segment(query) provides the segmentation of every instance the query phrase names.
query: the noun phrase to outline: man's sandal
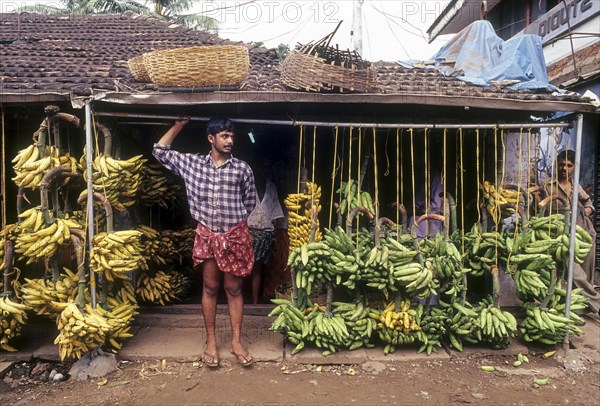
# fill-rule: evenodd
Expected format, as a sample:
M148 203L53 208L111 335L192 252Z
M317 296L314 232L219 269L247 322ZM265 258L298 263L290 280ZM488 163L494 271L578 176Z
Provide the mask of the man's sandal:
M253 359L252 355L248 352L244 354L238 354L236 353L232 350L230 350L230 353L234 355L236 358L239 364L243 366L243 367L247 367L253 364Z
M202 361L206 366L211 368L215 368L219 366L219 360L218 355L212 354L209 353L205 351L202 357Z

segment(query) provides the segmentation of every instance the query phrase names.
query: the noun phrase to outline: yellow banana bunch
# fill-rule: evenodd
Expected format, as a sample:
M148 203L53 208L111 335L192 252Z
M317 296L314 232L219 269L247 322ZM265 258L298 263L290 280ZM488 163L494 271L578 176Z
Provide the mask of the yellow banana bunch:
M137 295L142 301L150 303L159 303L163 305L170 303L178 299L174 290L171 284L174 280L172 275L163 271L158 271L152 276L145 273L142 273L138 279L136 291Z
M90 253L90 266L93 271L98 273L102 273L109 282L113 282L117 279L128 279L129 273L146 266L145 259L142 254L143 250L140 240L141 232L136 230L127 230L110 233L102 232L93 237L93 247Z
M179 257L179 254L175 242L172 238L175 234L171 233L165 233L144 225L140 225L137 229L142 235L141 242L144 255L148 262L152 262L158 265L165 265L169 264ZM141 269L147 270L148 266Z
M284 203L288 211L288 224L289 222L288 232L290 240L290 252L303 245L309 242L311 226L313 223L313 207L317 209L317 213L321 211L321 205L318 203L321 196L321 187L311 182L307 182L307 193L290 194L284 199ZM314 241L322 241L322 235L317 218L315 226L316 229Z
M41 278L39 279L31 279L25 278L25 282L19 289L24 304L37 314L47 316L54 319L62 310L64 303L75 300L78 290L78 275L67 268L63 268L64 272L59 280L55 282L51 280Z
M9 345L10 341L20 336L22 327L25 323L27 319L27 313L28 307L24 304L13 301L7 296L2 296L0 299L0 348L1 350L13 352L18 350Z
M195 232L193 228L186 228L188 229L176 230L165 230L161 231L161 239L166 239L171 241L176 254L175 259L183 257L191 256L192 251L195 237Z
M105 319L110 328L105 331L105 337L108 344L116 350L121 349L123 340L133 336L130 332L132 322L137 312L138 307L136 302L120 301L114 297L108 297L107 300L108 311L99 306L92 308L90 304L86 304L85 310L89 316L93 314Z
M141 174L140 191L139 195L141 204L150 207L156 205L163 208L168 209L183 191L182 185L176 179L163 169L161 165L155 164L143 165L140 174Z
M44 154L41 154L40 148L34 145L30 146L20 151L12 161L14 164L14 168L16 175L12 180L20 187L32 189L36 189L46 172L55 167L64 166L70 168L72 172L77 172L78 169L77 160L68 153L61 155L59 149L53 146L46 146L44 150ZM70 178L66 177L62 185L68 183Z
M86 314L82 313L74 302L65 303L63 309L57 318L57 326L60 333L53 342L59 345L59 353L61 360L72 358L78 359L87 352L99 348L105 343L107 334L113 329L105 317L101 316L98 312L93 312Z
M6 234L6 239L9 241L15 241L18 233L18 227L14 224L8 224L4 230L0 230L0 270L4 269L6 265L5 262L5 251L4 253L6 241L4 237Z
M19 253L28 258L27 263L28 264L40 259L50 258L54 255L59 247L64 244L69 244L71 235L70 228L81 228L80 224L72 220L58 218L52 220L52 223L48 226L31 233L23 232L17 237L17 241L15 245L15 252ZM39 218L39 213L35 213L36 223L33 228L37 227L37 218ZM22 227L25 222L20 224Z
M113 208L118 211L124 211L129 207L137 203L138 191L140 187L140 181L141 177L140 172L143 165L147 160L143 159L141 155L135 156L126 160L117 160L109 156L99 155L92 162L93 173L92 177L93 181L93 190L103 194L108 200ZM85 154L80 160L82 167L86 168ZM87 171L83 170L84 179L87 181L88 177Z
M524 193L501 186L497 190L493 183L485 180L481 186L486 207L496 224L500 221L501 211L503 209L510 213L514 213L520 201L520 198ZM505 207L506 204L510 206Z
M417 312L415 309L411 309L411 301L408 299L402 299L401 308L399 311L395 311L395 303L391 301L382 312L374 311L371 312L371 317L373 318L381 324L380 328L384 328L393 329L401 331L405 334L409 334L420 330L416 318Z

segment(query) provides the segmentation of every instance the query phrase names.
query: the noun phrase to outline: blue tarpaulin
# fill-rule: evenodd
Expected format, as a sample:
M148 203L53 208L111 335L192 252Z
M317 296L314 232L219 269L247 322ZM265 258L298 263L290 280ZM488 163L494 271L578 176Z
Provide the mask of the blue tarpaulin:
M472 23L461 31L437 52L433 59L435 67L447 75L455 75L458 71L457 79L483 86L489 86L492 81L518 80L519 82L509 87L517 90L526 89L543 89L558 90L555 86L548 83L548 77L542 47L542 38L536 35L521 35L505 41L498 37L489 21L481 20Z

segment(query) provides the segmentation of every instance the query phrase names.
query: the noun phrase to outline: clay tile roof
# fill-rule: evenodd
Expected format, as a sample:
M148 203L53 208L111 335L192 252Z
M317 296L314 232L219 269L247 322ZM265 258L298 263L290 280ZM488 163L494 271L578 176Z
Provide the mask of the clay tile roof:
M130 59L147 51L204 45L241 44L247 46L250 52L250 68L248 78L239 86L228 90L283 92L287 91L280 78L280 65L274 50L247 44L232 42L210 33L172 25L157 19L128 12L120 14L59 15L45 15L29 13L17 14L0 14L0 93L33 94L45 92L88 96L93 90L125 91L133 93L146 90L169 90L150 83L138 82L132 76L126 63ZM406 69L394 63L376 63L379 94L401 95L460 96L526 100L537 99L553 101L559 100L584 101L573 95L559 98L548 93L514 92L498 86L483 88L471 85L443 75L434 70L422 68ZM184 89L178 87L177 92L206 92L220 89Z

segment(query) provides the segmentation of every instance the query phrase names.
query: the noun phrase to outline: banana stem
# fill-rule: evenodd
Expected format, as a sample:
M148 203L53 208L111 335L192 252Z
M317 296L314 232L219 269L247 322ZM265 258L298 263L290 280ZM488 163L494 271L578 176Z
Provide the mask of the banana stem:
M20 186L18 189L17 196L16 208L17 212L17 216L21 214L23 211L23 202L25 199L24 191L24 187Z
M401 234L406 230L408 222L408 217L406 209L404 205L403 204L399 204L397 209L398 211L399 225L398 238L400 234Z
M360 206L357 206L352 209L348 215L346 222L346 234L351 237L352 235L352 225L354 218L358 212L362 212L364 214L371 220L373 219L373 215L364 207Z
M333 287L331 282L327 282L326 285L327 292L326 301L326 314L331 316L332 312L333 290Z
M52 271L52 276L53 282L57 282L60 278L60 270L58 264L58 260L59 252L58 248L55 253L53 255L49 262L50 267Z
M451 235L452 234L458 229L457 222L457 207L456 202L454 198L449 192L446 196L446 200L448 201L449 211L450 219L449 217L450 229L449 231ZM446 216L446 212L444 212L444 216Z
M499 270L497 266L496 265L492 265L490 271L492 276L493 290L493 303L494 307L500 309L499 301L500 297L501 288L500 287L499 274Z
M465 304L468 284L468 279L466 274L464 273L463 272L462 277L463 289L461 293L461 299L460 304L463 305Z
M291 269L290 274L292 285L292 304L296 307L298 307L298 288L295 281L296 281L296 271L292 266Z
M401 306L402 298L400 294L398 294L395 296L394 305L394 310L395 312L399 312L401 310Z
M102 134L104 139L104 143L103 154L105 156L112 156L112 135L109 129L105 126L99 123L95 123L96 127L99 129Z
M556 266L552 266L551 268L551 272L550 285L549 285L547 293L543 300L541 304L541 308L546 308L554 293L556 287L557 281L557 271Z
M114 231L113 224L113 212L110 203L106 197L102 194L98 192L93 192L93 199L103 204L106 215L107 229L107 233L111 233ZM79 197L77 203L82 206L87 202L88 196L87 191L83 191Z
M11 281L13 273L13 268L12 266L14 254L14 242L7 239L5 242L4 253L5 251L5 256L4 260L5 264L3 275L3 294L7 295L11 293L10 289L11 285Z
M75 254L77 266L78 284L78 288L77 303L80 308L83 308L85 305L85 296L86 274L84 265L83 244L83 239L79 236L73 233L72 232L71 237L72 244Z

